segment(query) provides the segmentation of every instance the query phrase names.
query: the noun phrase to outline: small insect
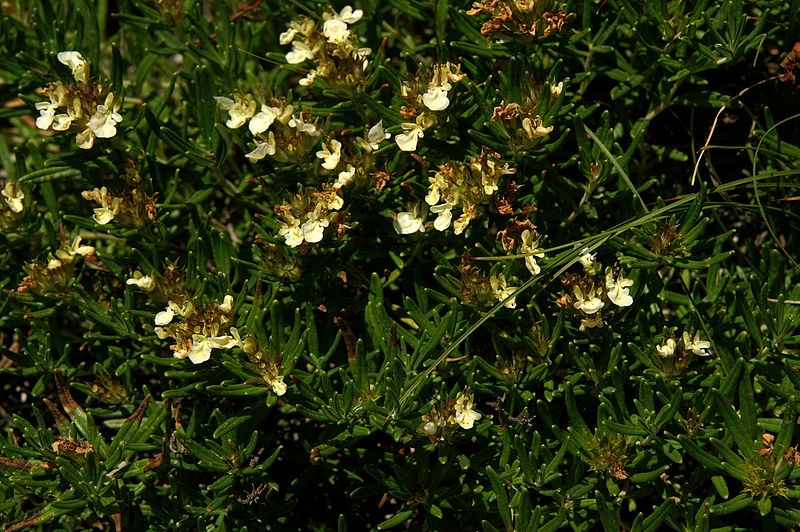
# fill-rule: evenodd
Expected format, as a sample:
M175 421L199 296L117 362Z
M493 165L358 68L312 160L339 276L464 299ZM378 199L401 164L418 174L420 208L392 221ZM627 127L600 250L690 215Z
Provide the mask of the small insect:
M263 484L253 485L253 489L246 493L244 498L237 498L238 502L245 504L251 505L256 503L260 497L262 493L267 489L267 485Z

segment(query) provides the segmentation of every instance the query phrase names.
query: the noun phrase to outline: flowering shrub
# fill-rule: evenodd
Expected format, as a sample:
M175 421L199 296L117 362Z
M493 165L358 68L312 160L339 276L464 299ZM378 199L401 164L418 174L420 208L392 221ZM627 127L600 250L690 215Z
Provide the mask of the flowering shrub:
M799 407L800 369L799 164L800 50L796 2L752 2L506 1L393 0L352 4L297 2L32 2L3 2L0 17L0 243L0 469L0 520L5 530L295 529L534 530L798 528L800 521Z

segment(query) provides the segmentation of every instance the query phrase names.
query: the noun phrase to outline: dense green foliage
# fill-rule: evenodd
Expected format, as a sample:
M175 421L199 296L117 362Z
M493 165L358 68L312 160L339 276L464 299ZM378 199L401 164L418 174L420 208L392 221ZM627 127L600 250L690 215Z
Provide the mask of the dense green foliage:
M242 530L286 529L537 530L778 529L800 526L800 455L797 451L800 390L800 179L800 1L621 0L355 1L351 7L323 2L144 0L2 1L0 55L0 525L19 529Z

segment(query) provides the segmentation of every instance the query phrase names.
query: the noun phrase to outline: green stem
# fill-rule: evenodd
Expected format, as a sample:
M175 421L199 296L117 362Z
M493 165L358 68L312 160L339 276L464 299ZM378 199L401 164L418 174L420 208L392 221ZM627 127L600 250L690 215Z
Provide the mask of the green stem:
M568 217L566 221L567 223L571 223L583 212L584 208L590 197L592 193L596 190L597 186L597 182L591 179L584 191L584 193L578 204Z
M670 106L674 97L685 78L677 81L673 84L665 98L654 108L650 110L644 118L647 122L651 121Z

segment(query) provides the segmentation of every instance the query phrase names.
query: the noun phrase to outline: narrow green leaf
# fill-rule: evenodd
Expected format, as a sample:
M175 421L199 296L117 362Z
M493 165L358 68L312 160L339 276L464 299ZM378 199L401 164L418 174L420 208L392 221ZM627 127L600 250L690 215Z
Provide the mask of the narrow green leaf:
M796 423L796 402L793 400L787 403L784 409L784 412L779 431L775 440L774 445L776 449L776 452L781 454L785 452L791 444L793 438L794 430Z
M252 419L251 410L247 409L250 412L235 416L228 419L217 427L213 434L214 439L220 439L229 433L233 431L239 426L246 423Z
M406 510L397 513L392 517L384 521L377 526L377 530L385 530L399 525L403 523L410 518L413 513L413 510Z
M669 468L669 465L664 465L652 471L634 474L630 476L630 480L635 483L640 484L647 484L651 483L660 478L663 473Z
M747 493L742 493L732 499L719 504L713 505L710 510L711 513L715 515L726 515L741 510L750 506L753 501L753 499L751 495Z
M267 394L270 390L266 386L262 386L239 383L238 384L230 383L231 384L211 385L205 388L208 393L219 396L228 397L258 396Z
M724 499L728 499L729 495L729 491L727 485L723 476L715 475L711 477L712 483L720 496Z
M760 516L764 517L768 515L772 512L772 499L769 497L765 497L759 501L758 505Z
M587 449L590 441L593 436L589 428L586 424L581 415L576 404L572 386L568 384L565 394L565 399L567 411L571 425L569 428L570 432L582 448Z
M509 499L502 479L490 466L486 466L486 472L489 480L497 500L498 511L506 529L507 530L513 530L513 524L510 507L509 506Z
M726 432L732 436L739 450L743 455L748 456L753 450L755 439L748 432L744 424L729 402L725 400L720 392L714 390L713 392L717 411L721 414L725 424Z
M676 503L671 498L666 500L659 506L648 516L643 520L639 532L654 532L660 529L662 524L676 506Z
M686 451L696 460L702 465L712 471L719 472L723 472L723 466L721 461L713 455L703 450L693 441L687 435L679 435L678 440Z
M212 253L217 270L227 276L231 273L231 259L236 254L230 237L218 231L212 231L210 237Z
M195 82L195 105L200 131L206 141L207 145L211 147L211 141L214 134L216 104L214 98L214 86L213 79L205 65L201 65L194 68Z
M608 501L599 490L595 492L595 497L597 508L602 526L605 532L619 532L620 528L620 524L613 504Z
M441 46L445 40L445 32L448 21L450 8L450 2L447 0L436 0L435 4L434 23L437 40Z

